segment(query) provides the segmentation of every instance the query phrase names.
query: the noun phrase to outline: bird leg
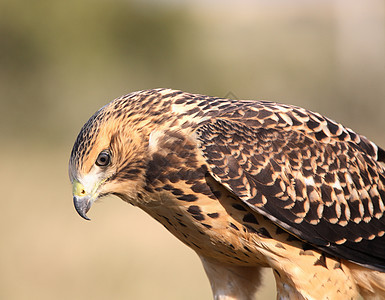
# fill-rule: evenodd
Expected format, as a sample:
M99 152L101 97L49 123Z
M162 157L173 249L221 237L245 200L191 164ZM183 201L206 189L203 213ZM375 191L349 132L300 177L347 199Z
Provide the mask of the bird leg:
M228 300L232 299L241 300L249 300L254 299L254 296L261 282L261 267L256 266L248 267L244 266L228 265L208 259L204 257L200 257L210 282L213 294L215 300Z

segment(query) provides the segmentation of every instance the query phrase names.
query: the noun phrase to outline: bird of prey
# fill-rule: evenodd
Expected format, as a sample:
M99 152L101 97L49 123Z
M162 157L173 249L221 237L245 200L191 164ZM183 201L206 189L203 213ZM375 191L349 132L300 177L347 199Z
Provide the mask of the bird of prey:
M385 160L385 151L363 136L324 116L299 107L265 101L244 101L218 98L167 89L154 89L131 93L113 101L96 112L82 128L73 147L69 163L69 174L73 187L73 199L76 210L84 219L94 201L103 196L113 194L142 209L198 254L210 281L215 299L252 299L256 293L260 282L260 270L265 267L272 268L276 283L278 299L330 299L385 298L385 169L382 164Z

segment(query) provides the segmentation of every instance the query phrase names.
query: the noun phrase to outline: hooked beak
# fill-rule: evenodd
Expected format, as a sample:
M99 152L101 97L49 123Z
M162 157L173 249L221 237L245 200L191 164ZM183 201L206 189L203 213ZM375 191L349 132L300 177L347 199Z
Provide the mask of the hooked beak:
M91 206L90 196L82 197L73 196L73 200L75 208L79 215L83 218L87 220L90 220L90 218L88 218L86 214L89 210Z
M75 208L79 215L83 218L87 220L91 220L86 215L95 199L92 195L87 194L82 184L76 180L74 180L73 183L73 200Z

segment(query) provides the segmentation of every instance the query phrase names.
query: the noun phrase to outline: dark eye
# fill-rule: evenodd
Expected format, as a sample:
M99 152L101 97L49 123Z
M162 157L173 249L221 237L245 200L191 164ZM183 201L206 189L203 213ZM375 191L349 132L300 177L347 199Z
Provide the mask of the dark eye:
M105 150L98 155L98 156L95 163L96 165L101 167L109 165L110 161L110 155L109 151Z

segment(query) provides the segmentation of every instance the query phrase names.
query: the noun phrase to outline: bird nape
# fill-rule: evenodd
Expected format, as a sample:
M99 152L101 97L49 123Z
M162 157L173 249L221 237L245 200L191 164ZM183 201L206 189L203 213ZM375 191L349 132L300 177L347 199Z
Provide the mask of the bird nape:
M356 299L360 297L385 297L385 169L382 164L385 160L385 151L363 136L319 114L299 107L264 101L242 101L211 97L167 89L155 89L131 93L113 101L96 112L82 128L74 144L69 163L69 174L73 187L73 199L76 210L84 219L94 201L103 195L114 194L147 212L199 255L211 284L215 299L251 299L259 288L261 267L273 268L278 296L287 299Z

